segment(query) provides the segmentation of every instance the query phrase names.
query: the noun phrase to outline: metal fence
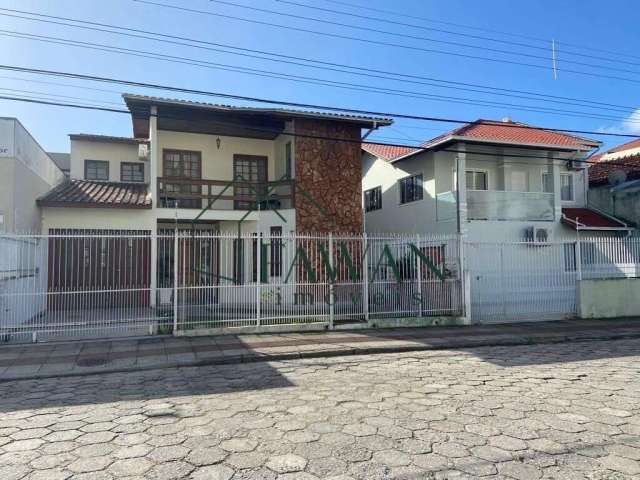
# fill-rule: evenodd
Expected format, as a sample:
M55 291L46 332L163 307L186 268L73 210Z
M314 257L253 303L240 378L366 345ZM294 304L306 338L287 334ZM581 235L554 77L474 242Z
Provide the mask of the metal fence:
M55 230L48 235L0 236L0 336L3 341L40 341L71 338L133 336L152 334L194 334L234 327L298 326L313 323L333 328L343 322L368 322L375 318L438 315L462 315L463 308L459 237L337 235L317 236L293 235L225 235L196 230L192 231L160 230L156 236L147 231L119 231Z
M471 301L471 320L483 323L559 319L573 317L577 314L576 282L583 279L614 278L636 278L640 272L640 239L635 237L581 237L575 241L553 242L534 242L494 243L467 242L465 246L467 267L469 272Z

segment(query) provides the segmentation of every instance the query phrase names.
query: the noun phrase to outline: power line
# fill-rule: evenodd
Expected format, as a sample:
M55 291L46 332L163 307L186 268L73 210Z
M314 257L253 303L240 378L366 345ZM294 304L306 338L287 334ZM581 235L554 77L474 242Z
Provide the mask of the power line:
M389 24L429 31L433 31L446 34L511 45L548 52L550 48L530 44L489 37L430 27L411 23L396 21L386 18L375 17L348 12L301 3L289 0L274 0L281 3L334 14L376 21ZM566 51L566 54L599 60L636 66L640 66L640 63L614 59L599 56ZM536 58L541 58L548 59L548 57L537 56ZM602 66L599 68L607 68Z
M549 60L548 56L539 55L522 52L518 52L452 41L394 32L390 31L333 21L261 8L236 3L223 0L208 0L211 2L223 5L231 6L270 14L330 25L388 35L415 40L425 41L458 47L474 49L502 54L511 55L536 59ZM637 71L599 65L571 60L562 60L566 63L600 69L605 69L638 75L640 72ZM449 54L452 52L438 52L441 53ZM319 7L307 7L316 9Z
M347 6L351 8L356 8L401 17L415 19L440 24L490 33L492 33L543 42L548 44L550 39L516 33L463 24L434 19L426 17L400 13L393 10L388 10L337 0L325 0L325 2ZM562 45L568 46L584 50L590 50L608 54L622 56L630 58L640 59L640 56L630 54L622 52L603 49L565 42L563 40Z
M329 111L331 112L392 118L397 118L455 124L470 124L476 120L467 120L399 113L385 112L371 110L347 108L263 98L186 88L99 76L17 66L0 64L0 70L19 71L18 72L69 78L147 88L183 93L216 97L221 98L298 108ZM630 138L640 138L640 135L636 135L619 132L601 132L585 130L565 129L549 127L538 127L500 122L487 121L485 123L511 128L544 130L552 132Z
M456 57L488 61L496 63L500 63L516 65L547 70L552 70L552 66L547 66L522 62L518 62L513 60L477 56L460 53L431 49L415 46L406 45L363 38L296 27L234 16L212 12L165 4L147 0L133 0L135 2L188 12L207 15L261 25L320 35L324 36L349 40L370 44L380 45L425 52L456 56ZM593 77L610 79L624 81L634 83L640 83L640 81L630 78L562 68L563 72L571 73Z
M197 39L91 21L12 9L0 8L0 11L18 12L43 18L35 18L2 13L0 15L15 18L114 34L178 45L199 48L205 50L257 59L349 74L395 81L487 94L527 99L537 101L548 101L544 98L552 99L557 103L595 108L606 106L612 111L631 112L635 111L636 107L617 105L603 102L524 91L513 89L507 89L471 83L445 80L429 77L399 73L307 58L260 50L251 49ZM272 58L224 50L220 48L207 48L190 44L195 43L278 57ZM53 19L85 24L92 27L42 19ZM97 27L105 27L124 31L115 31ZM454 87L438 84L440 83L455 85ZM316 63L323 66L307 64L310 62ZM338 67L350 69L346 70L330 67ZM154 38L145 35L157 36L162 38ZM181 41L174 41L165 39L176 39ZM427 81L413 81L418 79ZM136 34L124 32L136 32ZM587 104L591 103L599 107ZM361 71L368 74L359 73ZM495 92L485 90L495 90Z
M276 133L292 137L298 137L319 140L356 144L368 143L375 145L391 146L407 148L424 149L424 147L412 145L393 143L385 143L319 135L303 134L261 127L243 126L244 130L250 130L259 132ZM18 101L36 104L74 108L124 114L135 116L136 111L123 110L101 107L97 107L34 99L30 98L0 96L0 100ZM552 162L560 162L565 163L569 161L586 164L596 164L602 162L596 162L588 159L560 159L547 156L538 156L527 154L521 154L509 153L503 157L512 158L525 158L542 159ZM484 152L476 152L468 150L440 149L438 151L462 154L491 156L495 157L496 153ZM188 117L183 115L163 114L151 115L160 118L178 119L181 120L188 119ZM208 123L223 126L236 126L236 124L217 120L212 120ZM635 166L635 164L616 161L607 161L607 165ZM531 165L528 163L522 163L522 165ZM518 162L510 162L509 163L515 164ZM511 148L518 148L516 145ZM481 159L474 159L481 161Z
M551 113L557 115L617 121L629 120L625 118L587 112L540 107L482 100L475 100L462 97L455 97L366 85L349 82L343 82L312 77L284 73L207 61L147 51L96 43L43 35L39 35L5 30L0 30L0 35L16 38L33 40L47 43L63 45L121 54L137 57L163 61L251 75L255 76L278 79L323 86L403 97L479 106L486 106L498 108L507 107L525 111L543 113ZM635 119L630 122L636 123Z

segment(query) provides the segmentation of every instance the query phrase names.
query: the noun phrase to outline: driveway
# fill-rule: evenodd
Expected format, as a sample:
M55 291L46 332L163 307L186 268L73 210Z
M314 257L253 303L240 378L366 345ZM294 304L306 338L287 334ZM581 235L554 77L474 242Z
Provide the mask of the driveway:
M0 480L148 478L241 479L427 479L490 478L623 479L640 478L640 339L432 351L194 367L10 382L0 384Z

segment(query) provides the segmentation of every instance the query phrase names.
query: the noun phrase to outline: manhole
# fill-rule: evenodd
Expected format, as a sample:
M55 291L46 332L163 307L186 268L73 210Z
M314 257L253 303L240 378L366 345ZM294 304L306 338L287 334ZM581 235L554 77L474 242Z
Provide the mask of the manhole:
M101 356L97 356L95 357L87 357L81 358L77 360L76 364L81 367L94 367L101 366L105 365L109 363L109 358Z

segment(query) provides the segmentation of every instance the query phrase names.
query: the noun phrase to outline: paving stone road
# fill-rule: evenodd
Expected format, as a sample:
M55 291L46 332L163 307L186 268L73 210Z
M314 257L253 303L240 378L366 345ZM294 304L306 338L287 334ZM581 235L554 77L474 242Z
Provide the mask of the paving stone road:
M234 479L432 479L486 478L623 479L640 478L640 340L608 341L343 357L324 359L187 368L0 383L0 480L43 479Z

